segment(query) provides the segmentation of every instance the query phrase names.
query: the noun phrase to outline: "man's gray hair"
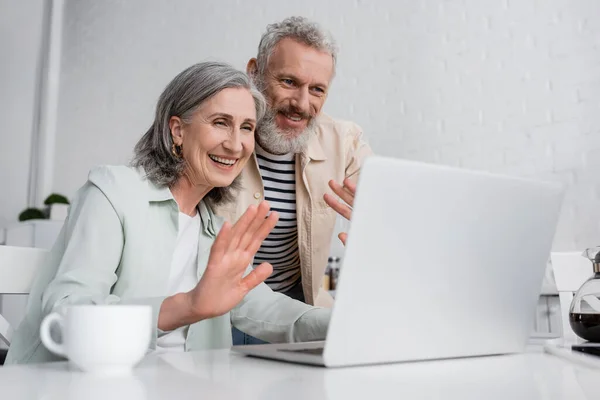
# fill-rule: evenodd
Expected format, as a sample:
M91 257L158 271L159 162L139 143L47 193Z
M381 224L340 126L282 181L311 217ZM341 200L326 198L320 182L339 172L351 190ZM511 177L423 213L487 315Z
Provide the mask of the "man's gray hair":
M152 125L135 146L132 166L144 168L147 179L159 186L168 186L174 183L183 173L185 165L185 159L175 156L172 152L173 141L169 124L171 117L176 116L182 119L183 123L190 123L193 115L201 104L224 89L229 88L247 88L253 96L256 108L257 122L264 116L266 108L266 102L262 94L253 86L249 77L244 73L224 63L216 62L204 62L193 65L176 76L167 86L159 98L156 108L155 118ZM239 188L239 181L238 177L229 187L215 187L205 197L213 206L233 200L235 190Z
M331 54L333 61L334 73L337 57L337 46L333 38L330 33L324 30L316 23L311 21L304 17L294 16L285 19L280 22L268 25L266 31L261 38L258 49L257 60L258 73L259 83L264 77L267 70L269 59L278 43L283 39L290 38L318 50Z

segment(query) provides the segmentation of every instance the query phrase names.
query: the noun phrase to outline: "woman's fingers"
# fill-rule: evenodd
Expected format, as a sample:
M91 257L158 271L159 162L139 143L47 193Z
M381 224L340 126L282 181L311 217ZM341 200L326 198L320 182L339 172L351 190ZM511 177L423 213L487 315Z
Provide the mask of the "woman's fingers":
M241 283L245 290L248 292L266 280L272 273L272 268L271 264L267 263L262 263L251 271L250 273L243 278Z
M241 239L250 226L254 220L258 211L257 207L254 205L250 205L243 215L241 216L233 227L232 230L231 238L228 244L227 249L230 251L232 251L238 247Z
M276 212L272 212L267 218L263 220L262 224L252 236L246 248L246 251L250 252L253 256L259 249L262 243L276 225L280 215Z
M225 222L218 234L212 246L211 247L209 259L208 263L212 265L216 263L223 257L227 250L231 241L232 231L232 226L229 222Z
M243 250L247 249L248 246L257 232L265 221L269 212L270 206L268 202L262 201L257 208L257 212L253 220L249 225L243 235L238 245L238 248Z

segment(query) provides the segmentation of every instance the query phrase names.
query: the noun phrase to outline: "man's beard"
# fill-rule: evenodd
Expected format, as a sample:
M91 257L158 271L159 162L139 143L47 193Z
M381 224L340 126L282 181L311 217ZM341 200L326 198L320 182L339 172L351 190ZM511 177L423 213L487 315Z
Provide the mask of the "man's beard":
M297 113L297 111L288 108L284 109L268 109L266 113L257 126L257 142L263 149L272 154L279 154L300 153L304 151L310 138L316 133L316 125L315 118L310 116L304 115L301 117L309 120L307 126L302 132L298 133L292 130L283 130L278 127L275 120L278 113L288 114Z

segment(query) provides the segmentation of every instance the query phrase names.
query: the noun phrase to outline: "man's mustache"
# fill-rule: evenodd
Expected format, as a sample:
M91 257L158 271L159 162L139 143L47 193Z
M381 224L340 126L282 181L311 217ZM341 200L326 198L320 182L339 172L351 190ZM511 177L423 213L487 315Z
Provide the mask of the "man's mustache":
M313 117L313 116L300 110L296 109L292 107L286 107L282 108L278 108L275 112L290 115L296 115L303 119L307 120Z

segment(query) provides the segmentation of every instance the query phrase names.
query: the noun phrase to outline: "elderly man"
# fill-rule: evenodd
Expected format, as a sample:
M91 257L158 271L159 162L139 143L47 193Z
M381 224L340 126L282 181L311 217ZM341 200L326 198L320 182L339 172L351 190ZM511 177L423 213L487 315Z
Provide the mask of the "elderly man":
M269 110L256 130L256 152L242 173L242 190L235 204L220 210L220 214L234 222L250 204L257 204L265 198L280 215L279 222L263 243L254 260L255 265L267 261L273 265L273 273L265 282L274 290L312 305L331 306L332 299L321 285L327 262L337 212L349 219L351 208L337 200L332 193L351 204L357 176L365 157L371 154L371 148L362 140L362 131L355 123L335 119L321 112L334 76L336 63L336 46L331 36L314 23L302 17L292 17L268 26L260 42L257 56L247 63L247 72L267 99ZM340 234L340 239L345 242L345 234ZM243 343L253 343L246 338Z

